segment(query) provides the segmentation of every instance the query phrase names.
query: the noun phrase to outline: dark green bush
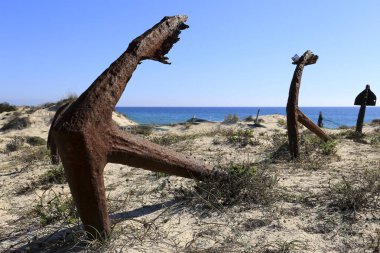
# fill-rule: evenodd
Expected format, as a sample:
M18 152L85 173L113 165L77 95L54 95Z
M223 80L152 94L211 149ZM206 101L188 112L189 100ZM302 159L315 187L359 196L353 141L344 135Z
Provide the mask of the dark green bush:
M24 141L24 139L23 138L19 136L15 136L11 141L12 142L7 143L5 149L5 153L8 153L13 152L19 150L23 147Z
M254 134L253 130L249 129L239 129L239 130L235 132L231 132L231 134L227 136L227 141L232 144L240 147L244 147L248 145L258 145L258 141L254 138Z
M40 137L36 136L30 136L26 137L26 143L27 143L32 146L39 146L46 145L46 140Z
M378 170L366 170L368 171L360 172L348 177L343 177L340 181L336 183L331 185L328 192L328 196L330 200L330 206L339 208L342 211L351 211L355 212L361 209L368 207L373 207L376 211L379 205L380 189L380 174Z
M239 120L239 116L238 118L237 114L228 114L225 118L223 122L223 123L228 124L234 124L238 122Z
M131 133L133 134L137 134L141 135L148 136L152 134L155 127L154 125L139 125L131 127Z
M8 104L10 103L5 102L4 103L0 103L0 113L5 112L15 111L17 108L15 106Z
M371 122L372 125L380 125L380 119L373 119Z
M249 116L248 117L243 120L247 122L251 122L255 121L255 118L251 115Z
M277 196L276 188L278 181L276 175L271 173L267 168L257 168L254 166L247 164L232 164L217 171L203 180L197 182L194 188L182 190L186 197L190 197L191 201L200 202L201 205L207 208L215 208L219 209L228 206L236 205L267 204L273 203Z
M39 184L52 184L50 183L58 184L62 184L67 182L66 177L64 171L64 169L62 165L58 165L53 167L45 173L39 178Z
M155 143L164 146L168 146L181 141L190 140L196 138L196 135L183 135L169 134L165 134L161 136L155 136L152 138L150 140Z
M329 141L327 142L322 142L320 146L321 149L323 154L327 155L331 155L336 154L337 150L337 142L335 141Z
M16 117L4 125L1 129L1 131L12 130L20 130L28 127L32 124L31 123L29 119L30 118L24 117Z
M44 196L41 197L40 203L34 206L30 214L37 216L40 220L40 225L45 226L51 224L58 221L62 222L65 224L74 224L78 222L78 218L79 216L76 210L74 202L72 197L66 195L60 194L56 194L54 191L54 196L49 199L44 198Z

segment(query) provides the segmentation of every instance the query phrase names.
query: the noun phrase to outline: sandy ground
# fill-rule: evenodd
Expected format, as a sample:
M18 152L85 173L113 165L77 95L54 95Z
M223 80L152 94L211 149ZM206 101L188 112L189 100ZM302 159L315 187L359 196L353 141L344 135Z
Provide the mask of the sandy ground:
M89 243L81 233L80 221L66 214L63 203L71 198L67 183L42 182L41 178L57 166L50 165L47 155L35 155L36 151L43 152L43 147L34 147L26 143L17 151L7 152L7 145L18 137L39 136L46 140L49 127L54 110L23 107L14 112L0 114L0 128L14 117L28 117L32 125L24 129L0 132L0 192L0 251L11 252L224 252L379 252L380 240L380 215L377 204L380 194L380 183L375 173L379 170L380 138L380 125L368 125L364 127L365 137L360 139L351 138L352 129L326 130L335 140L336 153L326 155L321 143L303 127L301 160L292 162L287 155L285 117L280 115L262 116L262 127L255 127L252 122L239 122L235 124L211 123L187 124L157 127L142 137L166 145L172 149L216 166L230 166L234 164L249 164L267 172L278 182L272 190L276 193L271 203L238 203L228 206L216 206L195 194L189 196L189 192L194 193L196 182L189 180L117 164L108 164L105 169L105 179L109 209L113 227L112 238L104 244ZM350 195L359 208L339 208L333 203ZM370 180L364 176L368 171L379 189L355 191ZM126 129L135 124L119 114L114 114L113 119L120 126ZM248 144L239 140L234 142L230 137L237 134L239 130L249 132ZM347 182L353 190L345 195L333 194L342 182ZM53 220L45 223L43 215L61 214ZM362 199L370 199L369 203L359 206Z

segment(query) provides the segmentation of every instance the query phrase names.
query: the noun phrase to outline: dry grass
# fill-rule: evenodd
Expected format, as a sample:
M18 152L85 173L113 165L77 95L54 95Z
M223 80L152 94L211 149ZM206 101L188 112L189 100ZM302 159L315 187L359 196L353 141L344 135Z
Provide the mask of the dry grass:
M278 182L276 174L271 171L267 168L258 168L249 164L230 164L230 165L222 168L204 180L196 183L194 187L188 188L180 189L178 197L184 197L191 202L190 206L196 206L202 213L206 210L216 210L220 211L225 208L237 205L241 206L262 205L267 205L276 201L278 195L276 187Z

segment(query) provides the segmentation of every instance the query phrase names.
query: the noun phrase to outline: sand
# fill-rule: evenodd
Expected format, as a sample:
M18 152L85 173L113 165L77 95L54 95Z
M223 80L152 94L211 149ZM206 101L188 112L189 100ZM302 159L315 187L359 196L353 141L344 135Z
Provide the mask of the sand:
M79 221L73 223L64 217L60 217L46 225L41 223L42 219L38 207L53 213L57 212L52 203L71 199L67 183L38 183L42 175L54 168L45 155L36 160L30 159L30 154L43 147L33 147L24 142L22 149L12 152L6 152L6 145L17 137L38 136L46 139L54 110L47 108L35 108L21 107L15 112L0 114L0 128L14 117L29 117L31 125L25 129L0 132L0 168L0 251L24 251L83 252L87 251L118 252L375 252L380 240L379 224L380 214L375 207L368 204L355 212L334 207L330 192L336 183L353 178L358 179L364 171L379 170L380 138L380 125L364 125L365 138L359 140L348 138L351 130L336 130L326 129L327 133L335 136L336 154L323 155L321 145L303 144L301 160L296 162L290 161L286 152L276 152L286 141L285 117L280 115L262 116L262 127L254 127L252 122L240 122L228 125L210 122L157 127L149 136L142 136L153 141L178 138L167 145L172 149L213 165L240 164L252 164L258 168L267 169L272 176L278 179L276 200L269 204L237 204L230 206L211 207L195 197L191 201L181 191L194 191L195 181L152 172L119 164L108 164L105 169L105 179L110 215L113 226L112 238L105 244L85 244L84 237L80 234ZM240 130L251 131L250 144L232 143L228 136ZM127 129L137 124L116 113L112 117L120 127ZM311 133L305 141L315 140ZM369 196L373 202L378 196ZM308 132L303 127L301 132Z

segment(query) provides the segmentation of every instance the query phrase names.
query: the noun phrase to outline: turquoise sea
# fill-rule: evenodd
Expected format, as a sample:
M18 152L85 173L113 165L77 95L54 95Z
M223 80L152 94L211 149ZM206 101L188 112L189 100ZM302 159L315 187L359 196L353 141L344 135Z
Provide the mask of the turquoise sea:
M237 114L241 120L251 115L255 116L259 108L260 108L260 115L268 115L275 114L286 115L285 107L116 107L116 112L117 111L126 115L131 119L141 124L150 124L161 125L178 123L183 122L195 116L195 117L211 121L223 121L226 115L231 114ZM328 128L336 128L343 125L350 126L355 126L359 109L359 107L302 107L300 110L316 123L320 111L322 112L324 119L324 126ZM365 123L380 118L380 107L367 107L365 118Z

